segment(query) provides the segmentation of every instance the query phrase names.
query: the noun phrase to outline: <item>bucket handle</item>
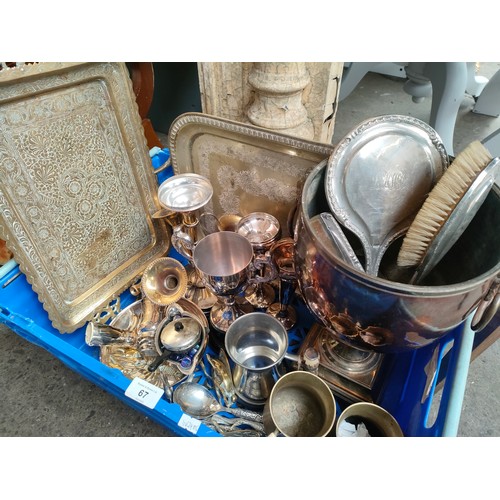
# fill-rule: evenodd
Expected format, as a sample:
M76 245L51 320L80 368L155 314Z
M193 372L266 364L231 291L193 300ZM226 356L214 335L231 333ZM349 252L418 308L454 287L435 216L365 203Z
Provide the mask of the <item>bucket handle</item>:
M492 285L477 308L471 323L471 329L475 332L479 332L486 327L496 314L500 305L500 294L499 292L500 280L498 277Z
M155 174L157 175L172 165L171 157L169 157L164 163L157 168L155 169L153 169Z

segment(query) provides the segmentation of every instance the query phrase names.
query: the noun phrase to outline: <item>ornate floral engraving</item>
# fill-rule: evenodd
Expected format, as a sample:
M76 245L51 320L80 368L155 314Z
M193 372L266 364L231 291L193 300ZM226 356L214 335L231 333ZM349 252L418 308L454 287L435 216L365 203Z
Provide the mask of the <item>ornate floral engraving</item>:
M168 236L165 229L151 219L149 214L157 209L155 180L151 170L147 149L126 69L120 63L73 66L61 73L41 72L39 80L12 80L8 86L0 79L0 208L2 212L0 231L10 243L16 258L49 313L55 327L62 331L72 331L92 315L94 310L122 290L154 257L162 255L168 247Z
M214 187L214 195L207 208L218 216L224 213L245 215L254 211L264 211L276 216L285 230L288 213L295 203L300 185L305 179L310 170L333 152L333 146L319 143L269 131L258 127L195 113L181 115L171 126L170 141L173 170L177 173L195 172L208 178Z

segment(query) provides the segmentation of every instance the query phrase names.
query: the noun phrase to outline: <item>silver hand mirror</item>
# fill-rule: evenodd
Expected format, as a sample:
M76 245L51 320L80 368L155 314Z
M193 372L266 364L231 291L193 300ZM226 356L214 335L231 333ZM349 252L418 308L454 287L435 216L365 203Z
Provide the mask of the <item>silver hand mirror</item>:
M331 210L339 222L359 237L365 252L365 269L367 274L376 276L383 255L391 243L405 232L430 191L450 163L441 140L435 131L425 123L415 118L401 115L387 115L364 121L347 135L335 148L328 161L325 182L326 197Z

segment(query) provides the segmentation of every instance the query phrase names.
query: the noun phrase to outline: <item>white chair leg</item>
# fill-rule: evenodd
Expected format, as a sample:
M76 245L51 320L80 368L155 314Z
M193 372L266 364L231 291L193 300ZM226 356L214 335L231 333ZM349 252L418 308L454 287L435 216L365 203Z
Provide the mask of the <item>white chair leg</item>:
M488 82L488 78L481 75L476 75L476 63L467 62L467 66L468 78L466 92L467 93L475 98L479 96Z
M467 82L467 67L466 63L454 62L448 62L444 63L426 63L424 70L424 75L428 77L432 84L432 101L429 125L434 128L441 138L448 154L454 157L453 139L455 126L459 108L464 98Z
M498 117L500 114L500 70L498 70L488 82L480 94L472 111L476 113L494 117Z
M379 63L365 62L351 62L346 64L343 70L342 78L339 93L339 102L349 96L352 91L356 88L359 83L368 72L372 71L373 67Z

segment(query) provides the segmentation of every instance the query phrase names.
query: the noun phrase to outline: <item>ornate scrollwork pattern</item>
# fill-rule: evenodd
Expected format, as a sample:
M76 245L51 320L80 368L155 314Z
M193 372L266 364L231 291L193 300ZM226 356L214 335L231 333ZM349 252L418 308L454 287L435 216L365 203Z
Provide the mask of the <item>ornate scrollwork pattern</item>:
M147 148L129 78L124 65L114 63L65 65L50 63L43 72L43 63L24 68L28 74L35 74L38 78L25 78L11 74L9 79L0 74L0 208L3 217L0 221L0 234L5 233L25 274L44 304L56 328L70 332L92 314L92 306L102 305L109 297L126 288L131 279L145 267L151 258L160 256L168 245L168 235L150 216L157 208L155 201L156 186L151 170Z
M172 166L176 174L191 172L197 173L209 179L214 189L214 196L206 208L217 216L224 214L237 214L244 215L256 211L264 211L277 217L281 225L286 228L287 215L297 196L300 185L305 179L309 171L318 163L329 156L333 150L333 146L273 132L254 126L198 113L188 113L179 117L171 126L170 135Z

